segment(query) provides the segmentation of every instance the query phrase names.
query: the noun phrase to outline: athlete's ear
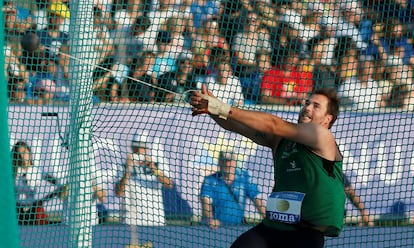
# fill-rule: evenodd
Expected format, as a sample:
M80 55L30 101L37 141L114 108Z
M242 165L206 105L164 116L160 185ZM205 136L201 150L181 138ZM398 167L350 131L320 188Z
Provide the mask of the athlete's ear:
M333 119L333 115L329 114L327 114L325 118L326 124L327 126L331 126L330 125Z

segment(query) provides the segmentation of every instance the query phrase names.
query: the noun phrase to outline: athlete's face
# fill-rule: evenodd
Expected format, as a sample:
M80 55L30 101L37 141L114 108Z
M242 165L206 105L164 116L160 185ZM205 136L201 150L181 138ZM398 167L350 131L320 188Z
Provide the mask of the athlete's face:
M326 96L314 94L310 98L305 101L305 105L302 108L299 114L299 118L298 123L308 123L313 122L328 127L333 117L332 115L328 113L328 106L329 100Z

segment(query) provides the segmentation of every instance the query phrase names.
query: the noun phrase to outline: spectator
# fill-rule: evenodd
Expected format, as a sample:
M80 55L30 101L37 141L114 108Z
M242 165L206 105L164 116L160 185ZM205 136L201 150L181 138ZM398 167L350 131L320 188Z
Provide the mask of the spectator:
M195 34L195 29L192 23L191 15L185 13L181 16L176 15L171 17L167 20L165 30L171 32L172 42L175 47L175 52L180 53L181 51L190 49L192 39L192 35Z
M109 25L106 20L109 18L105 16L106 12L96 6L94 8L94 49L96 58L94 64L98 64L102 62L106 57L113 55L114 51L114 40L111 36L108 26ZM111 20L111 18L108 19Z
M98 100L104 102L111 101L111 96L113 95L118 96L118 91L112 92L113 84L115 84L115 80L112 75L111 68L115 61L114 55L105 58L94 70L93 75L93 88L94 94Z
M25 141L18 141L13 146L11 150L13 171L15 181L16 193L16 207L19 224L26 225L35 225L48 224L49 222L48 217L43 207L44 202L62 194L63 186L58 185L56 179L49 175L43 173L38 166L34 164L31 148Z
M229 46L227 42L220 32L217 21L213 20L206 20L198 30L194 40L193 41L191 49L194 55L194 60L196 72L200 77L206 76L206 74L209 74L209 69L210 63L213 58L214 54L212 54L212 49L219 49L224 52L225 52L224 56L229 58Z
M153 64L155 60L156 51L144 51L141 57L135 62L131 68L130 76L127 80L127 84L129 88L129 97L132 102L153 102L155 97L154 88L150 85L156 85L156 81L151 75L149 69Z
M153 45L151 44L156 44L157 38L158 35L161 30L161 27L165 25L165 24L169 18L175 15L181 14L177 8L178 7L173 4L173 0L160 0L158 8L149 12L148 17L151 22L151 24L146 31L144 37L150 41L148 44ZM148 43L143 43L146 44Z
M218 62L217 71L214 76L209 76L206 81L208 85L207 88L216 95L221 98L225 102L235 106L244 106L244 99L240 81L235 75L234 77L230 64L225 60L221 60L223 61Z
M215 16L219 11L219 7L217 6L215 1L209 0L194 0L191 5L190 9L191 13L193 16L193 20L194 28L198 29L201 28L203 22Z
M194 69L192 63L192 54L188 51L182 53L177 59L177 70L175 71L164 74L160 77L158 81L158 85L162 88L167 89L174 91L179 94L183 94L186 90L192 90L201 88L201 84L194 73ZM167 93L177 102L178 102L184 99L178 98L176 94Z
M145 15L147 11L145 8L150 6L146 4L142 4L143 1L139 0L129 0L122 2L113 4L115 11L113 15L114 23L115 21L116 28L121 29L127 29L131 27L134 23L136 19Z
M172 53L173 46L171 36L168 31L160 31L157 36L158 52L156 56L154 64L151 69L152 75L157 80L157 84L163 88L167 89L170 92L168 92L163 89L157 89L155 93L155 101L162 102L168 101L166 102L172 101L174 96L174 95L170 93L175 91L175 88L171 85L168 84L169 80L166 80L167 75L176 70L177 58L178 54Z
M308 71L312 71L312 80L314 85L314 89L325 88L325 87L332 88L337 88L339 85L339 79L337 75L335 66L331 63L332 59L330 59L330 49L332 38L325 38L322 36L318 36L311 40L307 43L311 52Z
M167 72L174 71L176 68L176 59L178 56L178 54L171 53L172 48L173 50L172 44L172 40L171 35L169 31L160 31L157 36L157 40L158 52L155 62L152 68L153 73L156 78L161 75Z
M174 54L178 57L178 55L182 52L184 48L184 44L186 43L184 35L185 27L186 29L185 23L183 18L178 16L172 16L166 21L165 30L166 31L170 33L171 37L171 50L170 52Z
M69 10L69 5L70 5L69 1L63 0L57 0L47 1L41 0L37 2L37 7L33 8L32 13L33 18L34 22L33 28L35 28L35 30L41 30L47 28L48 25L50 25L49 18L49 14L50 8L52 4L56 3L55 7L59 7L56 9L59 11L66 12L66 10ZM59 26L58 29L62 32L67 34L69 33L70 23L70 17L66 17ZM65 5L61 8L61 4Z
M353 206L354 206L360 211L361 217L361 221L358 226L366 225L367 226L374 226L374 223L368 212L365 208L364 204L361 200L361 199L357 194L354 188L348 178L344 173L343 175L345 187L344 189L347 197L351 202Z
M4 32L5 30L5 41L6 45L8 45L12 48L13 52L16 56L21 56L20 38L23 34L31 28L32 24L32 18L28 10L20 6L16 5L14 1L8 0L4 2L2 10L4 15L5 21Z
M247 24L243 31L236 34L232 42L233 62L234 74L240 79L245 99L253 102L254 103L258 102L260 94L260 74L258 70L257 55L261 53L262 51L271 52L270 37L268 32L262 32L265 30L260 28L260 23L256 14L254 13L248 13Z
M219 24L216 20L212 19L213 20L207 20L204 24L203 26L205 35L204 38L207 43L207 46L211 49L215 48L219 48L224 50L226 56L229 56L228 51L229 53L230 49L229 45L224 36L221 35Z
M375 33L372 38L373 43L378 47L378 52L383 65L385 66L385 71L387 72L388 78L387 79L391 81L395 88L398 88L399 92L404 92L404 96L402 102L402 109L407 110L414 110L414 105L413 72L413 68L410 64L406 64L412 62L404 62L405 58L409 60L414 57L407 56L405 52L406 46L398 46L395 40L388 51L387 50L382 43L378 33Z
M29 79L29 73L19 59L12 51L12 50L9 46L5 46L4 48L5 58L4 68L5 67L4 73L8 83L8 94L10 103L26 103L26 91L25 89Z
M70 88L69 81L64 74L64 70L58 60L47 50L42 50L38 49L37 51L28 53L24 52L29 56L24 60L31 70L31 75L28 83L26 89L26 98L28 103L33 104L40 104L53 101L55 103L69 103L69 90ZM53 88L53 92L48 92L51 94L43 94L47 92L41 91L37 84L44 79L53 80L53 87L48 88L49 90ZM46 99L40 100L46 97L51 98L47 100Z
M202 204L203 218L206 224L211 228L217 228L223 225L238 225L243 224L246 201L247 196L254 202L257 209L263 218L265 217L265 206L263 200L259 197L260 193L257 185L251 181L251 178L247 170L239 168L237 165L237 159L233 151L224 151L220 151L218 162L219 168L219 172L210 175L205 178L201 189L200 196Z
M389 99L391 98L392 88L387 82L377 80L377 74L376 76L377 71L376 67L378 67L378 63L373 56L367 55L359 55L359 73L358 77L362 84L368 86L369 89L371 85L373 89L373 95L375 90L374 88L376 87L378 88L377 93L378 95L376 99L376 103L377 107L387 107Z
M344 75L341 76L342 80L341 84L338 89L338 94L341 98L341 101L346 105L350 105L359 110L371 110L382 107L385 107L386 103L385 102L386 96L383 95L382 90L379 86L378 82L374 80L374 62L372 57L368 56L360 56L359 58L355 49L350 49L340 61L339 71Z
M413 64L414 60L414 49L412 46L410 38L408 34L407 26L403 25L399 20L395 18L391 18L381 23L381 22L376 23L373 27L373 31L371 32L371 36L369 36L370 42L372 42L374 46L370 51L372 55L378 56L383 54L384 52L388 55L391 55L395 50L399 50L402 52L399 56L403 58L403 63L407 65ZM379 45L383 46L380 52L379 50Z
M139 16L135 21L132 27L131 27L130 31L133 37L143 44L143 49L145 50L152 49L152 47L156 46L156 36L152 35L152 31L148 29L151 27L151 21L149 17L147 16Z
M357 15L361 15L363 12L361 5L357 1L353 0L347 0L342 2L334 0L328 0L325 7L321 12L322 16L320 18L320 24L322 28L326 29L330 37L340 38L343 37L348 37L352 39L356 46L358 50L365 50L368 46L367 42L363 40L363 37L359 31L355 23L351 22L353 19L346 19L343 10L350 10L353 14ZM320 11L322 10L318 10L314 9L316 11Z
M56 58L64 70L65 77L68 77L69 58L64 55L69 54L69 45L68 47L69 35L66 33L61 31L59 28L65 21L65 19L70 19L70 12L68 7L63 3L59 1L50 3L48 6L47 9L47 14L48 22L47 26L43 29L35 31L40 40L40 44L45 47L45 49L51 56Z
M56 84L54 80L45 78L37 81L35 86L34 93L34 103L40 105L49 105L54 103L54 97L57 89L56 88Z
M49 5L47 9L48 25L44 29L38 30L36 32L40 39L40 43L48 49L52 53L57 55L62 50L63 46L66 46L69 39L69 35L59 30L59 27L64 23L65 19L70 18L70 11L68 7L64 3L57 1L58 2L53 2Z
M161 188L164 187L171 189L173 184L169 174L169 167L163 155L163 149L154 149L158 145L155 141L150 147L148 132L144 132L136 134L133 138L131 146L132 152L128 153L126 161L126 166L122 178L116 186L116 191L118 196L123 196L126 212L125 223L129 225L140 226L163 226L166 224L165 219L165 215Z
M316 18L313 16L311 16L306 20L310 23L305 23L304 21L307 16L312 14L312 12L308 11L305 5L300 1L291 1L287 4L282 6L279 10L280 14L277 21L286 23L290 27L292 31L291 38L296 37L303 43L305 43L319 34L320 28Z
M192 41L195 37L196 32L196 28L194 25L193 16L191 12L191 5L193 1L194 0L182 0L180 5L179 6L177 15L181 17L182 18L184 23L183 26L184 35L185 39L184 48L188 50L191 48L191 43Z
M277 104L294 105L301 104L313 88L312 75L307 71L299 71L300 65L300 60L299 55L301 47L299 42L297 40L293 40L285 50L284 61L280 67L275 67L264 74L261 85L262 103L269 104Z
M122 63L117 60L112 64L111 71L111 78L113 79L112 84L110 88L110 100L111 102L115 102L128 103L129 101L129 97L127 81L127 76L129 75L130 71L130 63L128 63L133 61L133 59L132 58L129 58L126 64Z
M178 58L177 63L177 69L174 76L172 77L175 79L177 87L176 90L177 93L182 94L186 91L189 90L197 89L201 88L200 82L198 81L194 72L193 61L193 56L191 52L186 52L188 53L184 53Z
M249 1L243 0L225 0L220 2L220 9L216 16L217 16L217 20L219 24L220 30L223 36L229 44L232 44L233 37L244 29L246 16L248 12L253 10L252 6L251 6Z

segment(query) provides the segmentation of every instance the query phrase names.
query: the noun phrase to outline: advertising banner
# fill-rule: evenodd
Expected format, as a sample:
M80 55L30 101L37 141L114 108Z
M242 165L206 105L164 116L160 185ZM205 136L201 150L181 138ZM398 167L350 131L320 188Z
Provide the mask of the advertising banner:
M264 200L271 191L273 184L273 163L270 149L262 147L241 136L222 129L207 116L192 117L190 107L143 105L113 105L96 106L93 111L93 131L92 135L99 180L111 193L113 184L121 177L127 153L130 149L132 136L145 130L149 133L150 141L161 155L165 156L169 164L172 177L182 198L186 200L196 215L202 214L199 199L199 192L204 176L216 170L218 152L224 148L233 147L238 155L239 165L249 169L251 174L262 190ZM360 113L351 112L341 114L333 128L339 146L344 156L344 171L372 214L386 213L394 202L403 201L409 205L413 205L414 166L413 149L414 140L413 123L413 114L399 113ZM9 106L9 126L11 142L10 147L19 140L27 141L32 148L35 164L64 182L69 168L68 151L70 114L67 107L23 106ZM287 120L293 121L297 119L297 112L273 111ZM111 196L108 208L119 209L120 200Z

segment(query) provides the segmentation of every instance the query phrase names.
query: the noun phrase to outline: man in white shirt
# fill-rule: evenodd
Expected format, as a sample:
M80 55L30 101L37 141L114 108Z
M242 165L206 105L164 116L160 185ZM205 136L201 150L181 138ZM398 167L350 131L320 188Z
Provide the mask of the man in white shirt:
M166 224L162 193L162 187L173 188L173 183L169 176L169 167L161 151L156 149L152 149L148 142L148 134L145 132L134 136L131 144L132 152L127 155L126 168L123 177L117 185L116 192L119 196L124 196L125 210L126 210L125 223L129 225L138 226L162 226Z

